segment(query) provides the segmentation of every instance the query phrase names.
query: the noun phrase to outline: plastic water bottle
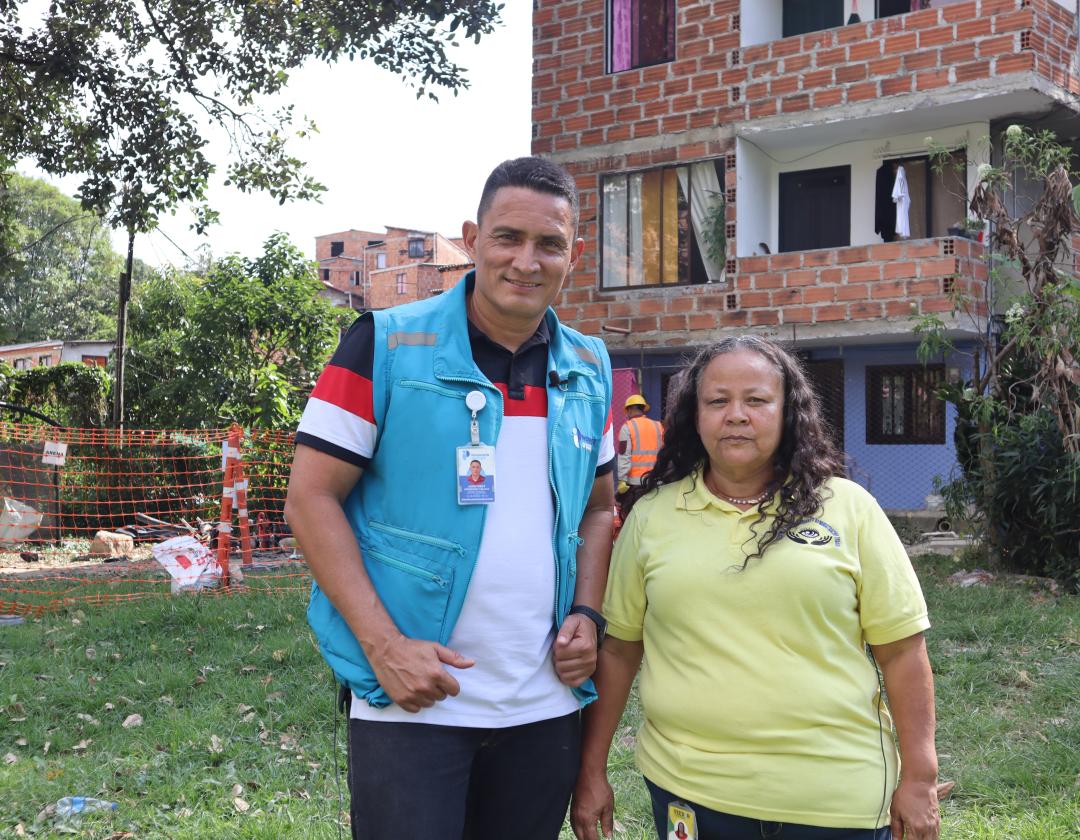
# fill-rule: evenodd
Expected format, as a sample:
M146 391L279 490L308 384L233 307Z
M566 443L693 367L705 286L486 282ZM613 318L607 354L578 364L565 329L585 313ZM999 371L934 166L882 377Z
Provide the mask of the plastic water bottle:
M75 818L84 813L97 811L115 810L119 807L117 803L90 797L74 796L66 796L57 801L55 808L57 818L64 820Z

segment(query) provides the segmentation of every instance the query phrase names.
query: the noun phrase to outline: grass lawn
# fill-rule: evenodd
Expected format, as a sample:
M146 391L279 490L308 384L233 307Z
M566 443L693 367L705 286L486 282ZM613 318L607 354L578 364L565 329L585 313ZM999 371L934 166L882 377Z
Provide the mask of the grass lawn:
M338 786L334 771L333 686L304 621L305 596L254 594L234 598L182 597L68 611L0 630L0 835L18 836L18 826L37 837L65 836L46 819L34 834L34 819L43 807L66 795L96 796L120 803L117 812L84 818L78 836L90 838L337 838ZM1080 597L1049 597L1022 586L959 589L943 582L955 565L943 557L917 560L935 626L928 639L938 687L939 743L942 777L958 782L953 797L944 804L944 837L1054 840L1080 836ZM610 762L622 838L652 838L645 789L632 765L633 730L641 714L635 704L628 711ZM141 715L141 725L123 727L130 715ZM344 788L344 747L338 756Z

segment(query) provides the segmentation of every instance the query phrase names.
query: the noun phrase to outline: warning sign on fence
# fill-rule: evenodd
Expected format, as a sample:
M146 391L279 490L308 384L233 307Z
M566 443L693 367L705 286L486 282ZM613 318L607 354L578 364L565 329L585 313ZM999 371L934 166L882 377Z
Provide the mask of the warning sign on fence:
M59 466L63 466L66 462L67 448L67 443L51 441L46 441L44 445L44 450L42 456L42 463Z

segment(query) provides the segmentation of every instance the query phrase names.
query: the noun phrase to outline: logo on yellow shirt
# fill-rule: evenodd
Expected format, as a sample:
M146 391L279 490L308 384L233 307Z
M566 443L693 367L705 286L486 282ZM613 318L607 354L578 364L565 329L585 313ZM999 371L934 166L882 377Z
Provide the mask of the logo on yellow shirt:
M833 527L819 519L810 518L794 526L786 532L786 536L794 542L805 545L824 546L834 542L838 547L841 542L839 533Z

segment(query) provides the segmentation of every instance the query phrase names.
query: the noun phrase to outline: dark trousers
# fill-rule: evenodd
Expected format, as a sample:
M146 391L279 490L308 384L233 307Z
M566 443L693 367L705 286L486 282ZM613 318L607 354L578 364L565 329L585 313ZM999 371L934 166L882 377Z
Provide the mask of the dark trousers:
M398 837L419 840L494 840L508 836L525 840L557 840L578 773L580 750L580 714L576 712L564 717L507 728L487 729L421 724L349 720L348 782L351 798L352 837L356 840L387 840Z
M645 779L651 798L654 821L660 840L668 840L667 815L669 802L677 801L686 803L693 809L698 825L698 840L891 840L891 830L887 827L876 829L842 829L766 821L736 816L711 810L703 806L688 802Z

